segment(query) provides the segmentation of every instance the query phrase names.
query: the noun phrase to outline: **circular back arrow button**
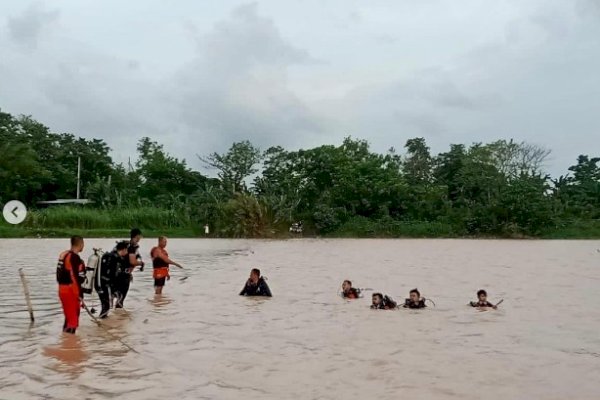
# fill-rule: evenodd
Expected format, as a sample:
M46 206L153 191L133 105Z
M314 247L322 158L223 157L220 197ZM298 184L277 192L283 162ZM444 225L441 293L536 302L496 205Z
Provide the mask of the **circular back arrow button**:
M27 210L25 205L21 202L17 200L13 200L8 202L4 205L3 212L3 216L5 220L9 223L14 225L22 223L25 219L27 215Z

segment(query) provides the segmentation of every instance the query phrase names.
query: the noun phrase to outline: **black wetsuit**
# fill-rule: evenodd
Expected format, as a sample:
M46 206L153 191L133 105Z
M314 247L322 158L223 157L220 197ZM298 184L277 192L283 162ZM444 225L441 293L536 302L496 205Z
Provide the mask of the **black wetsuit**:
M370 309L381 309L385 310L394 309L397 307L397 303L388 296L387 295L383 297L382 302L378 305L371 305Z
M478 302L470 302L470 305L473 307L494 307L494 304L491 303L486 301L487 302L482 302L476 301Z
M102 307L99 317L103 318L107 316L110 309L110 295L115 292L115 288L117 271L126 265L125 261L115 250L102 256L100 265L97 272L96 278L94 283L95 289L99 296Z
M115 282L115 292L117 299L117 303L114 308L123 308L124 301L127 295L130 285L132 278L132 272L134 268L129 261L129 257L133 254L138 261L142 258L139 254L139 245L135 244L131 242L128 248L128 252L126 261L123 264L117 271Z
M405 299L405 303L403 306L404 308L417 309L426 308L425 299L421 299L416 303L413 302L409 299Z
M263 277L259 278L257 285L248 280L239 295L244 296L259 296L272 297L272 295L268 285Z

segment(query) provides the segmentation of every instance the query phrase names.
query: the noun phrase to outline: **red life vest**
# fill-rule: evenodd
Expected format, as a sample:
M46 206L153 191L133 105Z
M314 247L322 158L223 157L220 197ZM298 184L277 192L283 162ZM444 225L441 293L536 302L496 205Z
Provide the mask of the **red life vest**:
M165 261L158 255L162 255L163 257L168 258L168 254L166 250L157 246L152 248L150 254L152 259L153 265L153 279L161 279L165 278L169 276L169 264Z
M85 272L85 265L79 256L75 253L69 250L61 259L60 257L57 266L56 275L59 286L67 285L71 287L74 293L78 295L80 294L80 287L84 277L82 276Z

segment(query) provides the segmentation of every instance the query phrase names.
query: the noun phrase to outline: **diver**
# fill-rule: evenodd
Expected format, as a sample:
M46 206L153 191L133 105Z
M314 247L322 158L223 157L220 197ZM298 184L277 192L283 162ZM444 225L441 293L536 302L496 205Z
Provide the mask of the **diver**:
M342 297L349 299L358 299L360 296L360 289L353 288L352 286L352 282L349 280L345 280L342 284Z
M266 282L266 278L262 277L259 269L255 268L251 270L250 276L241 292L238 294L241 296L258 296L273 297L269 288Z
M403 306L404 308L417 309L425 308L427 307L425 303L426 298L421 298L420 293L416 288L412 290L411 290L409 294L410 298L405 299L405 302Z
M56 274L58 285L58 292L65 318L63 329L65 333L75 334L79 324L80 310L83 304L83 292L81 286L85 278L85 266L79 255L84 250L84 239L80 236L73 236L70 240L71 248L60 254L56 270Z
M476 302L470 302L470 305L473 307L485 308L490 307L497 310L497 306L487 301L487 292L482 289L477 292L478 301Z
M101 304L102 309L99 318L106 318L111 307L111 298L116 281L115 280L118 270L122 270L126 265L127 261L126 259L129 243L126 241L117 242L116 248L112 252L106 253L102 256L100 265L96 274L95 285L95 289L98 294Z
M139 243L142 238L142 233L140 229L135 228L130 231L130 239L129 246L127 250L128 255L126 259L126 263L117 271L117 275L115 281L115 291L114 296L116 297L117 301L115 308L123 308L124 301L128 293L131 282L133 279L132 273L135 267L138 265L143 272L144 264L139 253Z
M169 265L174 265L182 269L184 268L178 263L170 259L166 250L167 242L167 238L161 235L158 239L158 246L152 248L150 254L153 264L153 276L154 280L155 294L161 294L166 281L170 279L169 270Z
M372 296L372 305L369 307L372 309L377 309L388 310L397 308L397 303L393 299L386 295L385 296L380 293L374 293Z

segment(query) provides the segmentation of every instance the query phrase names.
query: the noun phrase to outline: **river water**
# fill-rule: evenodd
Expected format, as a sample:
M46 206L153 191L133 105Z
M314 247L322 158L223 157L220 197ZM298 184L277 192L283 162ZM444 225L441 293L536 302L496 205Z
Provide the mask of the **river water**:
M434 399L600 399L600 263L599 242L587 241L388 240L301 240L279 241L171 240L168 249L172 258L183 263L187 270L174 269L161 298L153 295L151 268L136 273L124 311L114 313L99 327L83 312L77 336L61 334L62 318L55 281L55 258L68 245L66 240L0 240L0 307L0 399L108 399L123 396L127 399L392 399L405 398ZM337 295L342 279L352 279L356 287L376 289L401 301L414 286L437 305L426 310L370 311L370 290L362 300L346 301ZM243 298L238 295L251 268L257 265L268 278L274 297L270 299ZM466 306L480 288L487 289L491 302L505 299L499 310L481 312ZM24 269L31 288L36 321L30 325L17 268ZM85 260L93 247L111 248L115 240L89 239L86 244ZM142 240L142 254L146 257L155 239ZM97 306L96 297L86 302Z

